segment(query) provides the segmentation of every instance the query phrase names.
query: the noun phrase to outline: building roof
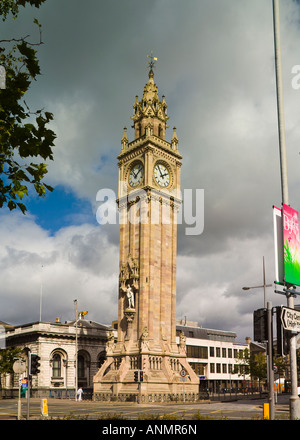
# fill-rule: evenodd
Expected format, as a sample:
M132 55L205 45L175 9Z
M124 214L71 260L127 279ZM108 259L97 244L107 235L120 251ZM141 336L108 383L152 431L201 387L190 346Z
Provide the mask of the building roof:
M109 326L92 321L84 319L78 319L77 324L78 327L83 328L92 329L92 328L100 330L104 330L108 331L112 329L112 326ZM67 321L66 320L65 325L67 325L75 326L75 320L71 321Z
M213 329L208 329L196 326L182 325L178 325L177 323L176 328L178 331L182 331L186 337L193 338L211 340L222 340L231 341L235 339L236 337L236 333L232 332Z
M0 327L1 327L5 329L10 330L14 328L14 326L12 325L7 323L0 320Z
M13 326L15 325L8 324L2 321L0 321L0 325L9 330L20 328L32 327L37 325L40 324L45 324L61 326L74 326L75 328L75 320L71 321L66 321L63 323L58 320L54 321L56 322L44 321L36 321L18 325ZM78 319L77 323L78 327L85 328L102 330L106 330L108 331L112 329L112 327L107 325L98 323L93 321L82 319Z
M39 321L11 327L6 329L6 341L8 345L12 345L28 343L30 341L35 341L41 336L45 337L69 339L74 339L76 335L75 321L71 321L62 323L58 320L55 322L47 322ZM77 330L79 339L85 338L97 340L101 340L106 338L108 333L111 329L111 327L91 321L80 319L79 318Z

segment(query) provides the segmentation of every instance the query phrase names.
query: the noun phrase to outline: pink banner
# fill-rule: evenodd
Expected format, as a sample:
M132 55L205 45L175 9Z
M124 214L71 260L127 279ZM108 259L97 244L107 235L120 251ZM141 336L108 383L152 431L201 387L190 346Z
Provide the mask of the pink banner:
M300 253L299 230L299 219L298 212L289 206L283 203L282 213L283 221L283 234L284 256L284 264L285 282L289 284L300 286Z
M282 214L282 210L273 205L273 216L274 236L274 240L275 262L275 283L283 285L284 283L284 262L283 239L283 235Z

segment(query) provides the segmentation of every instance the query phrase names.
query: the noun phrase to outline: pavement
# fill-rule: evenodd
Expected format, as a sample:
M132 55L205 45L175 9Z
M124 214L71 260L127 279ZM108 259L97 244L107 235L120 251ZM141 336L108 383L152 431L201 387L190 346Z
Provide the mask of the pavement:
M102 403L85 400L81 402L77 402L67 399L48 399L49 416L60 417L74 413L82 416L89 415L90 417L110 414L114 419L117 413L122 417L135 418L142 416L157 416L167 414L180 418L184 415L186 416L195 414L199 411L203 417L225 419L252 419L262 418L263 412L263 404L268 402L267 395L260 399L258 395L248 396L239 396L235 399L234 396L225 395L223 399L219 400L213 399L201 402L194 403L190 402L183 403L183 402L174 403L162 402L150 404L137 404L133 402L104 402ZM0 400L0 420L17 420L16 414L17 399ZM290 395L283 394L277 396L277 402L275 406L276 419L289 419L289 405ZM31 404L30 419L36 419L41 418L40 407L41 398L31 398ZM22 398L22 418L26 417L26 400Z

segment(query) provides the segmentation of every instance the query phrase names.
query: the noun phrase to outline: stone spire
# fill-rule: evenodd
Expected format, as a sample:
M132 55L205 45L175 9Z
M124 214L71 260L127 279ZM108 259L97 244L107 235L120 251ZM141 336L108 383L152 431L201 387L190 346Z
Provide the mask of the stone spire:
M167 115L167 106L164 95L161 101L159 99L157 86L154 81L154 73L153 71L154 63L150 62L149 78L144 88L142 100L140 102L137 95L133 106L135 115L130 118L134 121L135 135L135 139L144 136L145 134L149 134L157 136L165 140L165 131L167 127L166 123L169 118Z
M173 130L173 135L171 140L171 144L173 149L176 150L178 149L178 139L176 131L176 127L174 127Z
M122 149L124 150L127 149L128 145L127 129L127 127L124 127L124 131L123 136L121 140Z

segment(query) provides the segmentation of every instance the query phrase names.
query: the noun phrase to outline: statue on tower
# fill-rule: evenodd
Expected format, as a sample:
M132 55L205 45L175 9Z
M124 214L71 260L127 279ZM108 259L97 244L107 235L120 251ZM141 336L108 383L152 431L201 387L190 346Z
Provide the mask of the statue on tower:
M134 300L134 293L129 283L127 286L126 297L127 295L127 308L132 309L136 308L135 307Z

